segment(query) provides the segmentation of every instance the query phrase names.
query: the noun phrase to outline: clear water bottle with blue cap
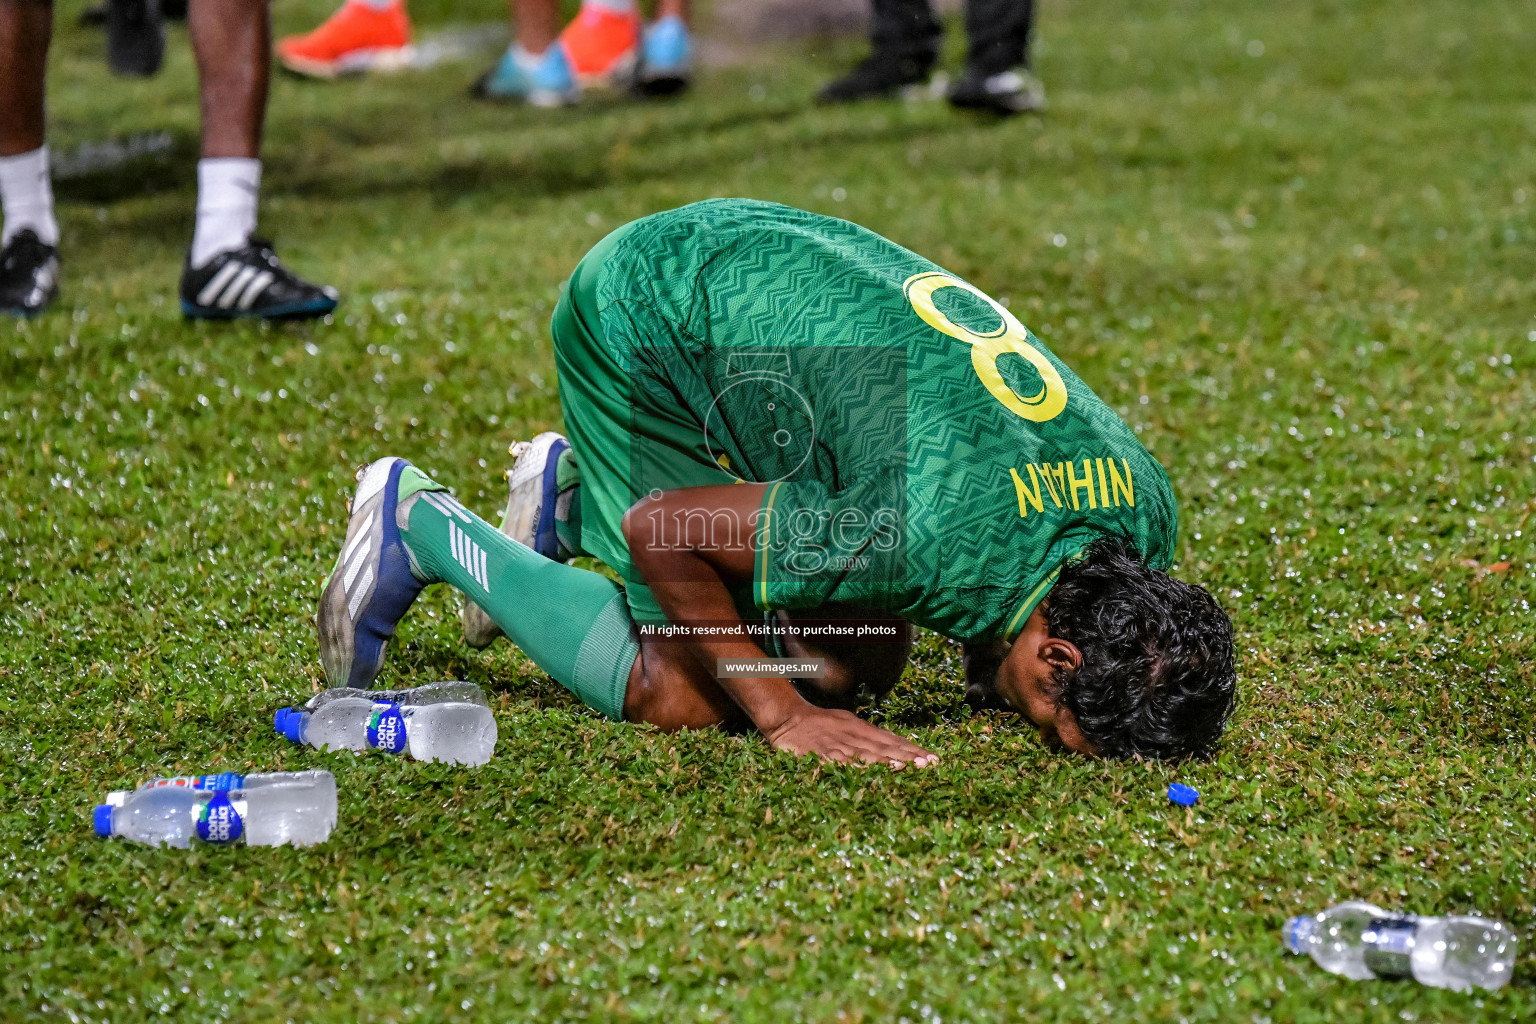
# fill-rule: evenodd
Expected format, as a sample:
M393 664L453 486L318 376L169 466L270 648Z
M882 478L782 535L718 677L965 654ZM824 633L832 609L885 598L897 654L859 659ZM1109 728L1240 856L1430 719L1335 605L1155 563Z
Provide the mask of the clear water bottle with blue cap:
M280 709L274 717L274 728L291 741L323 749L360 751L367 749L366 734L367 723L377 703L369 697L340 697L324 704L312 712L298 709ZM377 702L378 707L391 706L386 702Z
M437 700L422 704L404 704L348 695L321 702L314 711L287 709L276 713L274 727L291 741L323 749L380 750L391 753L408 753L416 760L478 765L489 762L497 739L497 725L482 693L478 702L463 700Z
M333 687L316 694L300 707L279 709L274 716L274 728L287 736L286 724L289 717L302 712L317 712L334 701L348 699L416 707L439 703L466 703L489 707L484 691L476 684L465 681L441 681L407 689L393 690L372 690L350 687ZM361 746L343 746L344 749L365 749Z
M255 786L249 789L224 790L181 785L150 785L124 795L119 804L107 803L95 808L94 823L96 833L104 837L117 836L148 845L188 848L195 843L211 845L302 846L324 842L335 824L334 779L327 786L314 779Z
M248 774L229 772L191 776L158 777L141 784L140 789L171 786L213 791L249 790L275 785L315 786L327 809L329 819L333 826L337 819L337 800L335 778L328 770L312 770L295 772L253 773ZM108 806L121 807L134 790L117 790L108 793L105 802Z
M344 698L362 698L377 702L416 706L446 702L472 703L489 706L483 690L476 684L466 681L451 680L435 682L412 688L397 690L372 690L350 687L333 687L316 694L298 709L284 709L278 714L299 710L312 712L334 700Z
M1412 978L1428 986L1455 990L1496 989L1508 983L1517 953L1518 937L1499 921L1472 916L1423 917L1390 913L1365 902L1349 901L1313 915L1294 916L1284 924L1284 943L1292 953L1309 955L1324 970L1356 980L1384 978Z

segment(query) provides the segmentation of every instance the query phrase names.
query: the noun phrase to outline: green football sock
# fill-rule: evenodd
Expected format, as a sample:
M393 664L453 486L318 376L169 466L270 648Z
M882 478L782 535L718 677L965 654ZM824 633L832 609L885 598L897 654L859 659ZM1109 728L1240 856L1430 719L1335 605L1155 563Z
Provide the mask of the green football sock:
M442 490L424 490L401 501L397 518L403 541L414 562L413 569L424 582L448 582L480 605L505 634L549 675L588 705L611 719L621 720L628 679L639 649L623 590L604 576L544 558L526 546L509 539Z

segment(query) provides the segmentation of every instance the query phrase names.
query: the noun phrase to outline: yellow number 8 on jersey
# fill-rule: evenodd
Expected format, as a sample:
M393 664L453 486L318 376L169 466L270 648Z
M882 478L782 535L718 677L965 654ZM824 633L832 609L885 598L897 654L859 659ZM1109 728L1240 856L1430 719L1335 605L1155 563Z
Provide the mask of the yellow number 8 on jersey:
M936 330L970 345L973 368L981 382L997 400L1016 415L1034 422L1049 421L1061 413L1067 404L1067 390L1062 378L1048 358L1027 341L1025 328L1006 308L976 288L941 272L927 272L914 275L904 282L904 291L918 316ZM993 333L979 334L950 320L934 303L934 294L945 287L961 288L984 301L1001 317L1001 324ZM997 359L1010 351L1024 358L1038 371L1042 382L1041 390L1033 396L1019 396L1003 379L997 367Z

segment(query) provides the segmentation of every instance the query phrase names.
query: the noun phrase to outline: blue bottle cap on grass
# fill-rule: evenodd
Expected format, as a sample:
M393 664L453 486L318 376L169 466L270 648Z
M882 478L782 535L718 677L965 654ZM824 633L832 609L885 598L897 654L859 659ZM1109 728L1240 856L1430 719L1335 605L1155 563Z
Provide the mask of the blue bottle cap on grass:
M1308 941L1315 932L1317 925L1316 917L1311 914L1288 918L1283 927L1283 940L1286 948L1293 954L1300 954L1306 951Z
M285 722L291 712L291 708L279 708L274 715L274 728L278 732L283 734Z
M285 716L282 729L284 736L289 740L295 743L303 743L302 732L305 715L299 712L292 711Z
M113 809L110 805L105 804L96 806L94 812L94 830L97 836L104 837L110 837L112 833L112 815Z
M1170 783L1168 790L1168 799L1175 804L1188 807L1194 805L1199 799L1198 791L1192 787L1178 783Z

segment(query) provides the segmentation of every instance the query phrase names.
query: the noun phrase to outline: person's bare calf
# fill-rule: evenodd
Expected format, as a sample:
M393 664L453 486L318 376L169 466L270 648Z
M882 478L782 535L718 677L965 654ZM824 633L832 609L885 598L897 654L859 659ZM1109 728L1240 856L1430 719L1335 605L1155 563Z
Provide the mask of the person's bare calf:
M201 155L206 158L255 158L259 156L267 101L271 55L269 0L198 0L188 8L188 26L199 73L202 133Z
M750 728L750 719L683 645L675 642L646 639L641 641L641 653L631 671L623 708L625 721L652 725L667 732L715 727Z
M38 150L45 142L45 115L44 96L47 55L51 38L53 7L51 0L0 0L0 158Z

